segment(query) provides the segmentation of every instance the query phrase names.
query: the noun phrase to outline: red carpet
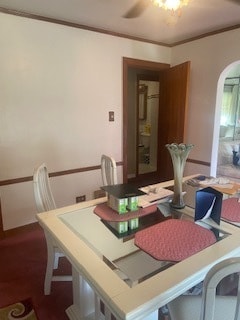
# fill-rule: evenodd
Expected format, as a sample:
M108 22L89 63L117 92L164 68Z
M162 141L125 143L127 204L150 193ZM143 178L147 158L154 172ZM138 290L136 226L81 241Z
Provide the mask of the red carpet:
M71 282L54 282L52 285L52 294L46 297L43 292L43 286L45 273L47 252L44 234L40 226L37 230L27 231L23 233L6 238L0 241L0 253L1 257L0 270L0 308L26 299L30 297L32 301L35 311L39 320L68 320L65 309L72 304L72 286ZM60 258L60 269L63 274L70 274L71 270L70 263L64 258Z

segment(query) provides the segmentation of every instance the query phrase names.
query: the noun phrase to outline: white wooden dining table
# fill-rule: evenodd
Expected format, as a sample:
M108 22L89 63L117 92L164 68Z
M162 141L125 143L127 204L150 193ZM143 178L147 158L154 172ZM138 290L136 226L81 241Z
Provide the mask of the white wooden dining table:
M177 263L156 260L138 248L134 242L134 236L126 239L117 237L94 212L95 207L99 204L106 202L106 197L88 201L38 214L37 219L47 234L53 238L71 263L73 272L73 303L66 311L70 320L104 319L99 307L100 298L105 307L105 319L111 319L111 314L118 320L158 320L158 310L176 297L182 294L203 280L209 269L216 263L227 258L240 255L240 229L233 225L222 221L217 228L221 236L219 241ZM181 215L185 215L189 219L193 219L194 209L187 206L181 210ZM160 187L168 187L173 185L173 180L161 183ZM193 176L183 178L187 180Z

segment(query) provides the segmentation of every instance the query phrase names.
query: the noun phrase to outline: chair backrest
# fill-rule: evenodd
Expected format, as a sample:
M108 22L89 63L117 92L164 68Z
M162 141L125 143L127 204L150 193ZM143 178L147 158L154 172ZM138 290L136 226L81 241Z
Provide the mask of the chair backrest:
M37 209L39 213L55 209L56 205L53 197L50 185L48 171L46 166L43 162L43 164L38 167L38 168L34 169L33 177L33 181L34 195Z
M240 320L239 304L240 298L240 285L239 276L237 277L240 271L240 257L234 257L222 261L214 265L207 274L203 282L203 286L202 295L182 295L172 301L168 305L169 312L172 320ZM226 280L229 281L226 277L235 274L237 279L235 286L236 288L234 294L221 295L217 293L217 287L221 280L225 278L224 283L226 285Z
M105 186L108 185L113 185L117 184L117 169L115 160L111 157L106 155L102 155L101 160L101 169L103 185Z

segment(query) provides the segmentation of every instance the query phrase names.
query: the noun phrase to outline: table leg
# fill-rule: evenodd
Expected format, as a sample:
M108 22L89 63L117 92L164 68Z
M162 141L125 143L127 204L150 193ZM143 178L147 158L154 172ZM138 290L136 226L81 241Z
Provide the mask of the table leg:
M144 316L144 320L158 320L158 310L157 310L153 312L152 313L145 317Z
M95 319L95 295L93 290L92 289L81 275L72 267L72 273L73 279L72 283L73 287L73 305L70 306L66 311L67 314L70 320L86 320Z
M100 320L104 318L107 320L111 320L111 313L105 305L105 317L102 317L101 313L99 310L99 299L96 295L92 289L81 275L72 267L73 284L73 304L66 311L67 315L70 320ZM158 320L158 309L149 315L144 318L144 320Z

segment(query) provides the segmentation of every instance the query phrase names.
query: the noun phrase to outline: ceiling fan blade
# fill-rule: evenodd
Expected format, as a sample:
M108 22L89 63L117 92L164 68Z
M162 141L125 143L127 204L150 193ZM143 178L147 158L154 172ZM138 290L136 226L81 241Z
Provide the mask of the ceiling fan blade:
M150 2L149 0L138 0L136 4L128 11L127 12L123 17L126 18L135 18L140 16L145 10L148 6L149 6Z
M240 5L240 0L228 0L228 1L236 3L236 4Z

